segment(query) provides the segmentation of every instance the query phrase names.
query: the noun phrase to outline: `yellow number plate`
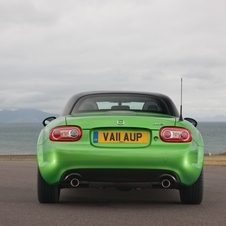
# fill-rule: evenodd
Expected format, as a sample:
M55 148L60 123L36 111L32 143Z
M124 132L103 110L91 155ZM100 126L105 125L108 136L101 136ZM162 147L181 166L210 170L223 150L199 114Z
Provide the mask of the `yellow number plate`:
M138 131L133 131L119 132L101 131L94 131L93 136L93 142L96 143L138 143L136 144L143 143L148 143L148 137L149 139L148 132Z

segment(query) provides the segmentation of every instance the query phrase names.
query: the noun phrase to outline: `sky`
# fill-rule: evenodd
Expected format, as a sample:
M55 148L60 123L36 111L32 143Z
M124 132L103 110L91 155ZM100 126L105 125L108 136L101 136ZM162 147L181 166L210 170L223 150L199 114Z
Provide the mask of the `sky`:
M60 114L69 98L78 92L98 90L113 90L144 91L162 93L171 97L178 109L180 105L181 77L183 80L182 91L183 115L187 117L209 117L217 115L226 115L226 1L222 0L118 0L111 1L103 0L70 0L64 1L46 0L0 0L0 110L7 109L33 108L52 113Z

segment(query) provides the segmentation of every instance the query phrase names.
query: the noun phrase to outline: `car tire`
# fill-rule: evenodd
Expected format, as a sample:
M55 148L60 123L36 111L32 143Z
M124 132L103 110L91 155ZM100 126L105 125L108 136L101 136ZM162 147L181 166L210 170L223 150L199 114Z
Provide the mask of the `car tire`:
M41 203L57 203L59 200L60 194L60 190L58 186L53 186L46 183L41 174L39 170L38 171L37 179L38 201Z
M203 171L202 171L199 177L195 183L191 186L187 187L182 187L180 190L180 195L181 203L186 204L200 204L202 202L203 196Z

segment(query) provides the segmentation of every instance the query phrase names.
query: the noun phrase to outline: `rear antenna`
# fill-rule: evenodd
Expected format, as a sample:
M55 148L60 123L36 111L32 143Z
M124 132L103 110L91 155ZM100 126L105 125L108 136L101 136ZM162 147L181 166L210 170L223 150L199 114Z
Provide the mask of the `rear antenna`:
M183 80L181 77L181 93L180 106L180 110L179 121L183 121L182 112L182 88Z

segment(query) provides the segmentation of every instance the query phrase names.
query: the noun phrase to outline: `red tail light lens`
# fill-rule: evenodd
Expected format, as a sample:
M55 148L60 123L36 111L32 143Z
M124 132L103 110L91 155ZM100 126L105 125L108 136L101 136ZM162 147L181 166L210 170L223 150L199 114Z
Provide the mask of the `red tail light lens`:
M50 140L53 141L77 141L81 139L82 135L82 129L80 127L76 126L59 126L61 127L57 127L51 130L49 137Z
M165 142L190 142L192 140L192 136L190 132L190 131L185 128L179 127L162 127L160 131L160 138Z

